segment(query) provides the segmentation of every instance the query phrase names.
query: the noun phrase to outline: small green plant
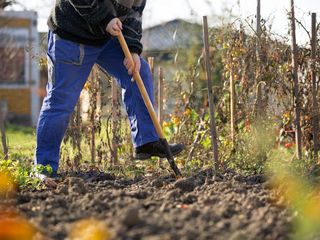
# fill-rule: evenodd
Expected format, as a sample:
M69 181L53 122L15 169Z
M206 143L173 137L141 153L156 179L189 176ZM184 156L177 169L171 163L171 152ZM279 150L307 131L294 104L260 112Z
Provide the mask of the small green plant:
M13 181L19 188L40 189L44 186L42 181L36 176L42 172L46 172L51 173L52 169L49 165L45 166L40 165L32 166L28 164L19 161L7 160L1 160L0 163L0 173L5 173L9 174Z

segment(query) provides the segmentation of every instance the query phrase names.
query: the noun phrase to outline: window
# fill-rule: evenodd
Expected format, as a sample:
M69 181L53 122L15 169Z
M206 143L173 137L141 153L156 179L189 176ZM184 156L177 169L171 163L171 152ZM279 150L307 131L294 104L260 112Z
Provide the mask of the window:
M21 85L26 84L26 60L27 58L26 54L28 54L25 49L26 44L28 35L27 31L19 29L1 29L0 32L0 84L11 85Z
M0 50L0 83L3 84L24 84L25 82L25 50L22 48L15 48L9 46L5 48L1 47Z

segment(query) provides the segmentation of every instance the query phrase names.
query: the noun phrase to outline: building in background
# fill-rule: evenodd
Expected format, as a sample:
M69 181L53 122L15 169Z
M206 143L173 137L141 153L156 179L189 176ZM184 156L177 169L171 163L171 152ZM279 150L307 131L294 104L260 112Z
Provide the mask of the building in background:
M185 52L196 46L202 45L202 28L200 24L194 23L189 22L181 19L176 19L148 28L144 29L143 34L142 41L144 48L144 56L149 57L155 57L157 61L168 61L173 60L179 51Z
M0 11L0 100L6 101L8 106L8 116L9 120L27 125L35 126L38 118L40 107L40 95L39 91L40 77L39 58L38 60L39 46L39 35L37 29L37 13L32 11Z

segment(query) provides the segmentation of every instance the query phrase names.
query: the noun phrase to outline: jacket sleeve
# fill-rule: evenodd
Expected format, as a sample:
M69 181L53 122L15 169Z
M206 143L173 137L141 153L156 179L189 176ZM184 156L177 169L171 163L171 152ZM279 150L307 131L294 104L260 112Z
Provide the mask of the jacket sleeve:
M106 26L112 19L116 17L116 12L113 5L112 5L111 1L103 0L68 0L68 2L72 5L76 12L78 12L80 16L88 22L92 24L101 24Z
M128 46L131 52L136 53L140 55L142 53L143 47L141 42L142 34L142 14L146 4L146 0L135 0L133 6L130 11L130 12L127 16L123 22L123 29L124 37L125 37L128 44Z

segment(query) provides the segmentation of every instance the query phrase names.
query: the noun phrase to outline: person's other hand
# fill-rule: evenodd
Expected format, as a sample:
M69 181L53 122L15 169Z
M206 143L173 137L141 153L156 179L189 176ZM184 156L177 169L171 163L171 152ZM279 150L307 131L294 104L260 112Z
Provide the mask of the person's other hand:
M111 20L108 24L106 28L106 31L112 35L113 36L118 36L120 32L122 29L122 23L119 18L115 18Z
M124 66L127 68L128 72L129 75L133 75L134 72L138 72L139 74L141 66L140 56L138 54L134 53L132 53L132 57L134 62L134 65L132 65L128 58L125 58L124 61Z

